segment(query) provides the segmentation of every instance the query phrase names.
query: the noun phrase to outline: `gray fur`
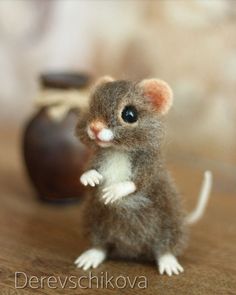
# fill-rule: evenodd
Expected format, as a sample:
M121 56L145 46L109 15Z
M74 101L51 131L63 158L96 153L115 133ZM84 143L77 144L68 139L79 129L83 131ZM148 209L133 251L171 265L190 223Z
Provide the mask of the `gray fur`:
M96 89L92 96L89 109L77 126L77 135L94 150L93 156L89 168L101 171L109 153L119 150L126 153L131 164L131 173L130 180L134 182L137 188L136 192L112 204L105 205L101 200L101 187L91 188L84 213L86 234L90 237L92 246L106 247L110 256L115 257L150 260L167 252L177 255L181 254L186 245L186 228L184 219L185 215L179 195L172 180L164 166L161 153L161 145L164 133L162 118L143 95L137 83L126 81L116 81L107 83ZM87 124L95 119L102 119L115 134L114 145L108 148L100 148L87 136L86 129ZM131 103L138 109L139 117L137 124L130 126L121 122L119 116L121 107Z

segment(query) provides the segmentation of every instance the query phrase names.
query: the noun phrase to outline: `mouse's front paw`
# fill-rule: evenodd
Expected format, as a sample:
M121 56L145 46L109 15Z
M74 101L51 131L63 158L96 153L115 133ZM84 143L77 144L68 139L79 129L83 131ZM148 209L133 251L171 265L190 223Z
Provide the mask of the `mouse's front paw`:
M80 181L83 185L87 186L88 184L93 187L96 185L97 185L101 182L103 178L101 174L95 170L93 169L88 171L87 171L81 175L80 180Z
M104 195L101 197L103 198L105 202L104 202L105 204L112 203L123 197L128 195L136 190L135 184L133 182L129 181L125 182L122 182L115 184L112 185L103 189Z

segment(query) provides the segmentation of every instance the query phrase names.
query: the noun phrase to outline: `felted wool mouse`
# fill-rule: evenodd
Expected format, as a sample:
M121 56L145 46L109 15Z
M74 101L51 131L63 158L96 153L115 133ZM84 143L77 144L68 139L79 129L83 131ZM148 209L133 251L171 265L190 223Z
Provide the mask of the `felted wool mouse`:
M188 225L198 220L202 215L208 199L211 187L211 173L206 171L197 207L191 214L185 214L180 198L173 181L164 165L161 149L164 132L164 124L163 119L168 112L173 102L173 92L167 83L158 79L148 79L137 82L122 80L115 80L110 77L103 77L96 84L92 92L89 108L77 125L76 134L87 145L94 149L93 157L87 170L81 175L80 180L83 185L91 187L84 214L85 229L91 243L91 248L78 257L75 262L76 266L84 269L95 268L108 257L139 260L156 261L160 274L177 275L185 270L176 258L182 253L186 246Z

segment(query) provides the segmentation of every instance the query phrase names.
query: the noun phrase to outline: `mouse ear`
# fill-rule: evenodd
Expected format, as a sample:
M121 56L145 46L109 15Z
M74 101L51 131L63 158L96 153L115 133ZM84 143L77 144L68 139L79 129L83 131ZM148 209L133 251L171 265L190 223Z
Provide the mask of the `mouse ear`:
M173 93L169 85L165 82L161 80L157 79L147 79L143 80L138 84L141 88L145 97L149 99L153 106L159 113L163 115L167 113L169 110L172 104L173 100Z
M97 87L102 85L106 83L114 81L114 80L115 79L110 76L104 76L100 77L95 83L94 86L96 89Z

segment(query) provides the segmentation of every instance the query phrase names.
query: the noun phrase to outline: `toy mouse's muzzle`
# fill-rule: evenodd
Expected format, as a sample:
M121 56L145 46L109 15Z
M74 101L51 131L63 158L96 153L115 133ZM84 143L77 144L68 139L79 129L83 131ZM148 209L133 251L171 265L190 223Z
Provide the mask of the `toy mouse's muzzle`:
M98 145L104 147L110 146L114 137L114 135L111 129L109 129L105 123L99 120L94 120L88 125L87 130L88 135L90 139L95 140Z

